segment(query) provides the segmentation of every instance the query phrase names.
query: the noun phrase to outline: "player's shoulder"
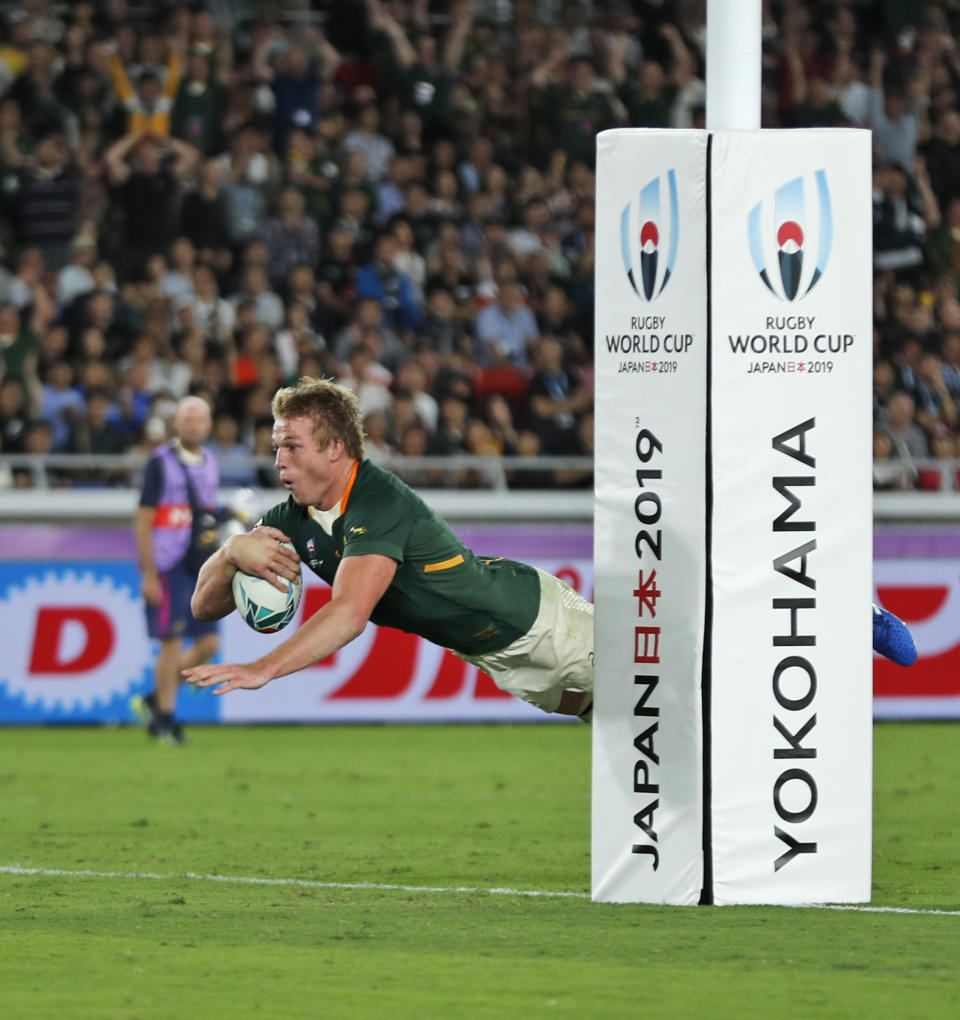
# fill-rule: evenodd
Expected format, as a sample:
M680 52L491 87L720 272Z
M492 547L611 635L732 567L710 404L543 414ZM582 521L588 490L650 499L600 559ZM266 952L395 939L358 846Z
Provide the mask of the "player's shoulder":
M402 503L413 503L420 502L420 497L404 482L396 475L365 459L359 462L357 477L348 504L353 503L354 498L365 501L384 500L387 504L395 506Z
M397 476L364 459L360 464L355 482L348 500L344 516L354 524L358 515L380 521L417 518L429 515L429 511L419 495Z
M172 451L172 447L170 442L164 442L155 447L148 456L147 463L154 463L159 462L170 455Z
M164 466L168 462L171 449L169 443L163 443L154 449L149 455L144 466L144 480L149 479L151 483L164 476Z
M287 527L291 527L303 519L306 513L306 509L295 502L291 495L286 500L271 507L263 514L261 521L263 525L283 530Z

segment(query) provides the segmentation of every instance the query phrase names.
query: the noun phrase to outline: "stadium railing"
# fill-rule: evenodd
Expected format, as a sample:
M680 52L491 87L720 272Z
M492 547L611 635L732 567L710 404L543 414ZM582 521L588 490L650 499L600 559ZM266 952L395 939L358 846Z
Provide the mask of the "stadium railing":
M413 484L439 513L456 521L540 521L590 523L593 516L592 459L588 457L498 457L465 455L449 457L392 457L380 463ZM144 455L0 454L0 522L128 524L134 512L145 459ZM960 459L917 461L929 487L925 490L877 491L873 498L876 523L960 523ZM280 488L240 485L227 481L220 494L226 504L246 500L255 513L283 497ZM222 458L221 470L229 479L250 470L272 478L272 457ZM566 485L550 486L544 477L565 479ZM935 475L941 482L935 487L929 482ZM14 475L20 475L19 484L12 484Z
M392 457L376 461L414 486L440 515L459 522L491 523L498 521L573 523L590 523L593 513L592 458L580 456L502 457L460 455L448 457ZM129 525L137 505L139 485L146 459L143 455L0 454L0 522ZM252 480L259 470L261 479L274 477L272 457L221 458L220 467L226 481L219 494L226 505L241 505L255 515L284 497L282 488L260 486ZM236 480L245 474L252 476L247 485Z

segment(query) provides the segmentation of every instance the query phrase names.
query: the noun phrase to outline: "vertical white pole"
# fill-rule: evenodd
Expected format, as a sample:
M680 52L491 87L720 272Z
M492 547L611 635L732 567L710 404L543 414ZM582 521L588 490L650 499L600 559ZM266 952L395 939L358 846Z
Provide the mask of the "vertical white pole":
M762 0L708 0L706 60L706 126L709 131L730 130L754 130L760 128L761 94L761 60Z

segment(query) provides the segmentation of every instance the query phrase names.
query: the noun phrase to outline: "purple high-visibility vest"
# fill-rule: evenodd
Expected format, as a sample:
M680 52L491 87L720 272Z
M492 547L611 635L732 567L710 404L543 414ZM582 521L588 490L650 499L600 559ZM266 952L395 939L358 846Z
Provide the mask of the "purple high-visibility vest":
M158 572L168 571L184 557L190 546L192 518L191 503L184 472L188 472L197 500L212 510L216 508L219 482L219 470L215 456L207 448L203 450L203 463L195 465L183 464L172 445L166 442L156 449L147 464L140 505L156 507L153 530L154 558Z

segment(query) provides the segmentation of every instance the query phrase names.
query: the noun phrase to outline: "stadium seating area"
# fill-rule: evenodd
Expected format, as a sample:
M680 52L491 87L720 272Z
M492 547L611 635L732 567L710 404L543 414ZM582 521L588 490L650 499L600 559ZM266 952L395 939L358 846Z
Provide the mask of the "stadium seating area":
M356 391L366 414L370 456L592 454L594 136L612 125L699 127L704 119L704 2L693 0L393 0L169 3L25 1L0 8L0 454L143 454L165 438L174 401L190 392L208 397L216 417L212 446L223 459L225 484L270 484L269 445L269 400L277 386L302 374L332 375ZM882 489L959 489L955 460L960 452L960 10L955 3L772 0L764 5L763 126L858 125L874 129L875 487ZM525 484L590 485L589 472L549 468ZM93 469L57 475L65 484L118 483L123 475ZM36 473L0 463L0 487L32 485Z

